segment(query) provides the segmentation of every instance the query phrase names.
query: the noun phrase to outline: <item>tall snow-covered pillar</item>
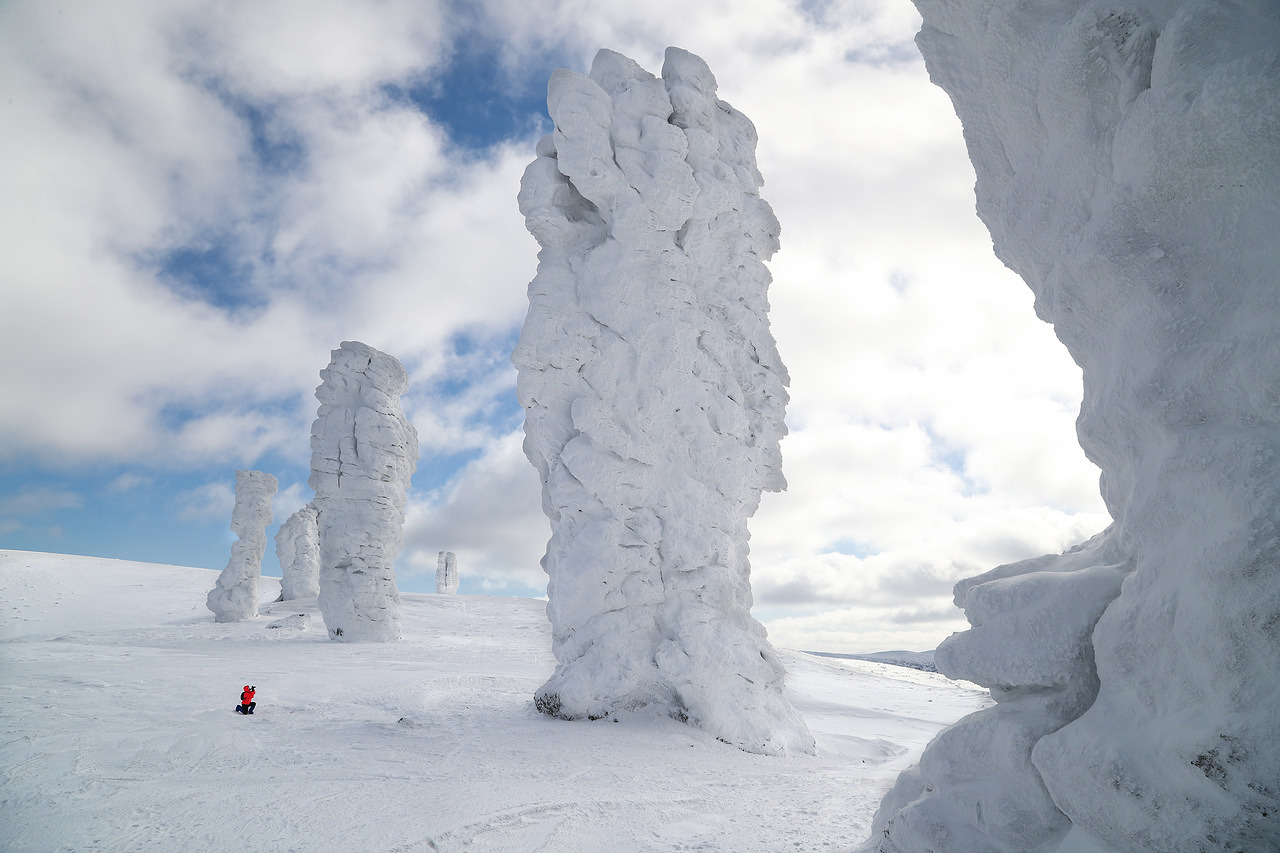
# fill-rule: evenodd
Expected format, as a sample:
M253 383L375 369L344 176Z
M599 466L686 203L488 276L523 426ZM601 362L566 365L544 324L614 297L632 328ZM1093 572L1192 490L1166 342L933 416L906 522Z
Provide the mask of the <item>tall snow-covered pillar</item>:
M319 596L319 540L318 515L314 505L309 504L296 512L280 526L275 538L277 558L282 569L282 600L304 599Z
M334 352L315 394L320 403L311 434L312 472L308 482L315 492L314 506L318 514L320 564L319 606L331 638L342 641L391 641L400 637L400 602L392 563L401 546L406 493L418 456L417 434L401 410L400 397L408 388L407 374L397 359L360 342L344 342Z
M236 474L235 501L230 529L238 536L232 547L230 559L207 597L207 606L214 613L216 622L232 622L255 618L258 614L259 581L262 561L266 547L266 528L272 521L271 500L278 488L277 477L261 471L239 470Z
M522 181L518 204L541 247L538 274L529 287L530 307L515 354L520 400L526 411L525 452L541 474L544 509L554 529L544 558L557 671L535 696L540 710L567 719L598 718L652 704L746 750L773 754L814 749L807 727L783 695L784 670L751 611L747 524L764 490L784 489L780 452L788 378L769 329L766 261L778 247L778 222L757 191L763 182L755 163L756 130L746 117L716 97L716 79L700 57L669 47L660 79L617 52L600 51L588 76L559 69L548 83L548 107L557 129L541 141Z
M1083 371L1084 395L1077 429L1084 452L1102 469L1102 492L1115 524L1082 551L993 571L956 587L972 626L938 649L939 670L990 685L999 704L941 734L886 799L868 846L888 851L1056 850L1065 833L1087 834L1097 848L1119 851L1280 851L1280 240L1280 15L1271 0L1222 3L1199 0L1063 0L1051 3L916 1L925 22L918 40L932 78L952 96L976 171L978 208L1000 257L1034 290L1038 315L1049 321Z
M439 551L436 572L436 593L441 594L456 594L460 586L460 579L457 566L456 556L453 552Z

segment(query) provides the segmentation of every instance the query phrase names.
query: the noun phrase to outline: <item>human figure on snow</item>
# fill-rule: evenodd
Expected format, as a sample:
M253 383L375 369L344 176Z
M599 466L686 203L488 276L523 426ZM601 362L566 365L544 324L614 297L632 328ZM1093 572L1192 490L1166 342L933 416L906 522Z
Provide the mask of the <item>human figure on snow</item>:
M236 712L248 715L254 713L254 709L256 705L254 698L256 691L256 686L245 685L240 698L241 704L236 707Z

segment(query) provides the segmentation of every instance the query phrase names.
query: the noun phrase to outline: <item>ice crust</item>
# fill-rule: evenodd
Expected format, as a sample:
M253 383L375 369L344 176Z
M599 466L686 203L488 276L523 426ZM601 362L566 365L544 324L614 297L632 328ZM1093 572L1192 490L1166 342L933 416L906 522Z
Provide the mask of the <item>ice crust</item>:
M747 525L763 490L783 490L780 450L788 377L769 329L766 260L778 249L778 222L758 191L763 182L755 163L756 130L746 117L716 97L716 79L700 57L669 47L660 79L617 52L599 51L587 76L559 69L548 83L548 105L556 132L542 139L522 181L518 204L540 246L538 274L529 287L530 306L515 353L519 398L526 411L525 452L540 473L552 535L544 558L557 671L535 696L540 710L566 719L601 718L623 709L656 706L750 752L812 752L807 726L783 696L783 668L751 610Z
M888 851L1052 851L1071 829L1073 840L1119 851L1252 851L1280 849L1280 369L1280 7L1266 1L1219 3L1184 0L1024 3L916 1L925 21L918 40L933 80L952 96L977 174L978 207L1000 257L1034 290L1038 315L1049 321L1084 372L1084 398L1077 426L1082 448L1102 470L1101 490L1115 524L1076 552L1005 566L957 585L956 599L974 626L937 649L938 670L990 686L998 703L941 733L883 801L867 848Z
M400 397L408 388L407 374L398 360L361 342L344 342L333 352L329 367L321 371L322 384L315 391L320 404L311 435L311 474L308 482L315 493L320 553L319 606L331 639L343 641L390 641L400 638L400 600L392 563L401 546L406 494L418 457L417 434L401 410Z
M436 594L456 594L460 586L460 582L455 553L441 550L438 555L436 574Z
M207 594L207 606L214 613L216 622L233 622L256 618L258 613L259 578L267 541L266 528L272 521L271 500L278 488L277 478L267 472L240 469L236 474L235 500L230 530L237 535L228 563L219 575L214 588Z
M282 569L282 600L304 599L319 596L319 541L318 514L313 504L308 504L282 523L275 537L277 559Z

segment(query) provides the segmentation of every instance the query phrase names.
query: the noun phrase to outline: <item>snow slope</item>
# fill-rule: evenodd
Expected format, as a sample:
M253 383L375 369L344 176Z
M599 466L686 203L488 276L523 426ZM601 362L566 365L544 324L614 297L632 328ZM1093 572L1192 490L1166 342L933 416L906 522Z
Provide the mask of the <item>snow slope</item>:
M258 620L216 625L202 603L215 571L0 550L0 686L7 701L0 705L0 849L29 851L227 849L274 850L670 851L683 850L759 851L844 849L867 832L875 806L896 776L942 726L989 703L984 691L940 676L876 663L827 659L784 650L789 696L817 740L818 756L770 757L746 753L659 714L639 712L610 721L568 723L536 713L531 695L555 668L543 601L474 596L403 595L403 641L385 645L328 642L313 598L276 603L278 580L263 577ZM258 712L246 719L231 711L244 682L258 687ZM267 628L270 623L299 612L311 616L311 628Z

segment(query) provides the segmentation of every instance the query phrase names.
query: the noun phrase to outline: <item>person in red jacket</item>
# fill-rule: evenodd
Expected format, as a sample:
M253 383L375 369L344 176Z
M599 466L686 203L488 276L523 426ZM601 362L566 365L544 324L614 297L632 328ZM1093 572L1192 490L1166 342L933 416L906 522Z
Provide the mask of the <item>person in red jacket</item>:
M242 693L240 699L241 704L236 707L236 712L248 715L254 713L254 709L256 705L254 698L256 691L256 686L245 685Z

